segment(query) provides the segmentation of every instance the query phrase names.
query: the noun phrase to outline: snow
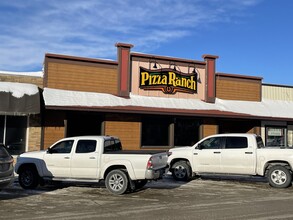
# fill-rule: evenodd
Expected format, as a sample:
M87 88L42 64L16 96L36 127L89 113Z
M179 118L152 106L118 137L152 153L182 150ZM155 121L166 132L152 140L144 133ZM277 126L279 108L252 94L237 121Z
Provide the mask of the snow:
M18 72L4 71L0 70L0 74L13 75L26 76L39 77L43 77L43 71L29 72Z
M43 94L46 107L47 106L62 106L97 107L112 107L125 106L142 107L159 108L174 109L197 110L214 110L246 114L254 116L288 118L293 118L293 102L286 101L266 100L262 100L261 102L245 101L225 100L217 98L214 104L204 102L200 100L192 99L165 98L159 97L150 97L131 94L129 99L116 96L110 94L85 92L71 91L47 88L44 88Z
M39 91L38 87L36 85L24 83L8 82L0 82L0 92L3 92L12 93L12 96L19 98L23 97L25 95L33 95L38 93Z

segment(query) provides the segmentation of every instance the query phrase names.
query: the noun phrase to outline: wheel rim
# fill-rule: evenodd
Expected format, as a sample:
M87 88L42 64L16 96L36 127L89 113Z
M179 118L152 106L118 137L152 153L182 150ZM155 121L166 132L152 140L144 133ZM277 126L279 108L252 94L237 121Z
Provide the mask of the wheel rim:
M177 178L181 179L185 178L185 177L187 173L187 171L185 167L181 165L179 165L174 168L174 173Z
M32 184L33 180L33 176L32 172L28 171L26 171L22 173L21 178L21 182L24 184L22 185L29 186Z
M271 175L271 179L275 184L280 185L284 184L287 180L287 176L285 172L281 170L274 170Z
M125 183L124 179L121 175L117 174L115 174L111 176L109 180L109 184L110 188L114 191L119 191L123 188Z

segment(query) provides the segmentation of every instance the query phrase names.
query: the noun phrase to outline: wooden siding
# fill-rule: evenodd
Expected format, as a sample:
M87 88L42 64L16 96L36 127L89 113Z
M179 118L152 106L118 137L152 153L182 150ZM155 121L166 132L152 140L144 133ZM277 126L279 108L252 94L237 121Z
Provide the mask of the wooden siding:
M109 116L111 117L107 116L107 120L103 123L105 123L105 135L110 135L119 137L122 143L124 151L125 150L139 150L140 148L141 123L139 118L134 116L129 116L125 118L125 116L117 117L114 115Z
M65 131L65 128L63 127L46 127L44 130L44 140L43 149L47 149L49 147L54 143L59 140L65 137L64 135Z
M211 135L218 134L218 125L206 124L202 125L201 124L200 130L201 136L200 134L201 138L200 136L201 139Z
M237 78L238 77L233 77L218 75L216 78L216 97L222 99L233 100L254 101L261 101L261 80L255 79L245 79L241 77Z
M43 131L43 149L47 149L49 147L54 143L60 139L64 138L65 136L65 126L64 122L65 118L65 112L55 111L46 111L45 114L45 123Z
M49 61L47 66L46 87L58 89L89 92L106 93L117 95L118 91L118 81L117 66L103 65L81 65L77 63L65 63L59 62Z

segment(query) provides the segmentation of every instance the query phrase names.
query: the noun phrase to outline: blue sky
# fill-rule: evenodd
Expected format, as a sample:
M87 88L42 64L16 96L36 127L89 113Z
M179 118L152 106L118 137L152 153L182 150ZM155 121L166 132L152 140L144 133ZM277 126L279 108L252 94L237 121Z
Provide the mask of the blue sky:
M291 55L293 51L293 12L293 0L151 0L147 1L131 0L39 0L0 0L0 70L11 71L41 71L45 53L54 53L95 58L116 59L117 52L114 46L116 42L130 43L134 45L131 51L167 56L201 60L203 54L218 55L217 66L217 72L263 77L263 83L280 84L293 86L293 71Z

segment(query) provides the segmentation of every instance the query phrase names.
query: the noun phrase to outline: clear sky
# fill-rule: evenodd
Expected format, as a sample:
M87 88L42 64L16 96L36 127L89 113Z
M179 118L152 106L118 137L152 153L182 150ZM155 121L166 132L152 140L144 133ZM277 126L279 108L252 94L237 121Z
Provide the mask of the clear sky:
M145 1L141 0L0 0L0 70L9 71L40 71L42 67L45 53L53 53L94 58L117 59L115 43L120 42L134 44L132 51L137 52L198 60L202 61L202 54L218 55L217 66L217 72L263 77L263 83L288 85L293 86L293 71L291 54L293 50L293 0L149 0Z

